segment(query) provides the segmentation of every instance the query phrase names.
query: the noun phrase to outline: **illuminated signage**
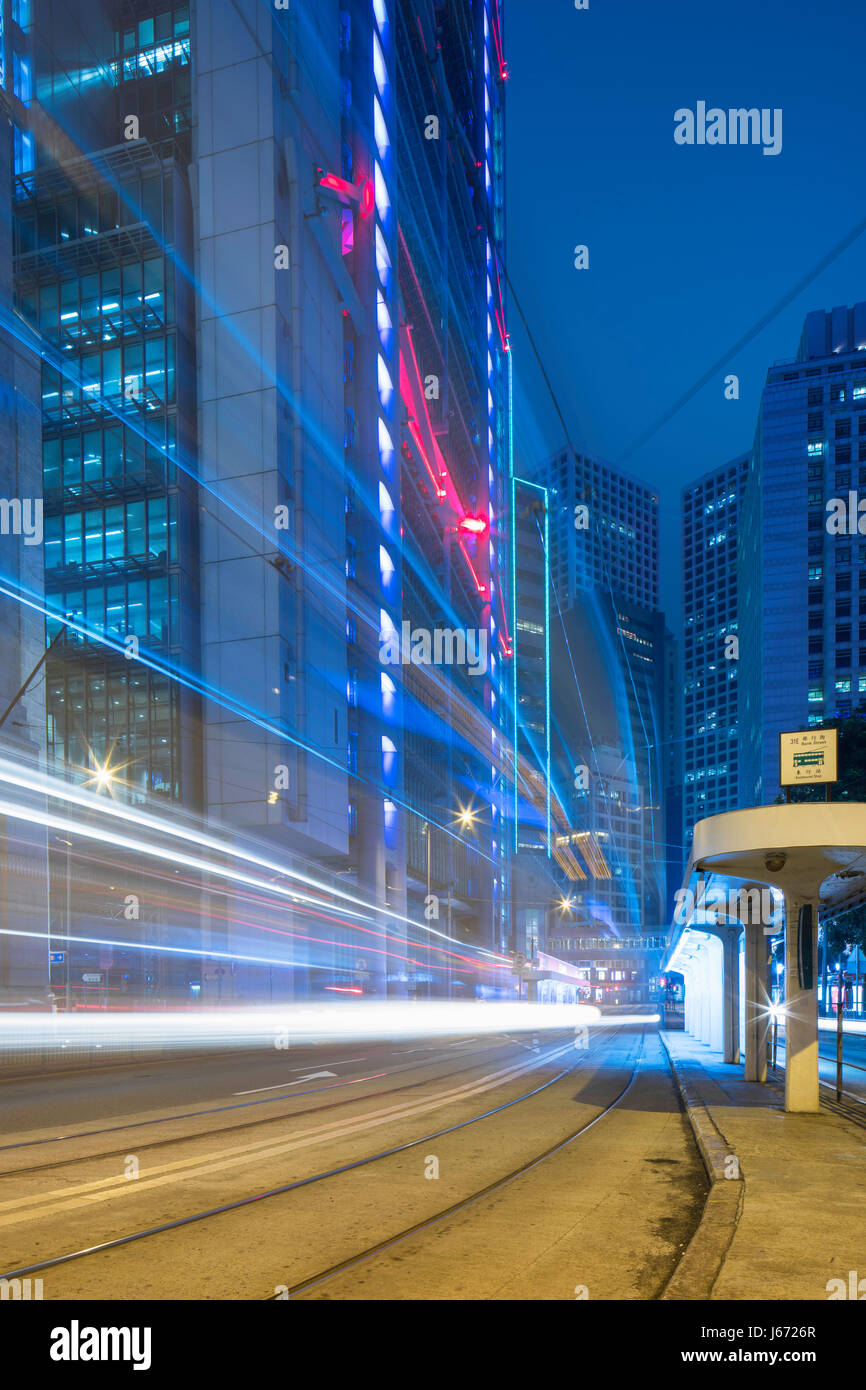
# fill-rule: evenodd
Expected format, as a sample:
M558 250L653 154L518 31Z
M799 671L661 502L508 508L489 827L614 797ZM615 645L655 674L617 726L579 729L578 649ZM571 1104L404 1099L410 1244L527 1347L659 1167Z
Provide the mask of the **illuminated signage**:
M830 783L837 781L837 729L780 733L780 786Z

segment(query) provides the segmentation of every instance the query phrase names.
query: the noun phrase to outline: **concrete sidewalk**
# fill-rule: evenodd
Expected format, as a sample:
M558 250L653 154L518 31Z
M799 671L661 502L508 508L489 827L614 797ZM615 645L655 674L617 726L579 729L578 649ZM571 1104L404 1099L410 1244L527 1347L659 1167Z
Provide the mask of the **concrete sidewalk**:
M862 1279L861 1297L866 1297L866 1110L863 1106L863 1126L823 1109L820 1114L785 1114L782 1083L770 1081L765 1085L744 1082L742 1066L723 1063L721 1054L681 1032L665 1032L665 1038L689 1116L706 1137L700 1148L714 1149L715 1184L724 1183L723 1171L744 1181L738 1217L731 1217L733 1235L709 1297L715 1300L829 1299L828 1281L843 1280L845 1289ZM706 1143L707 1115L718 1134Z

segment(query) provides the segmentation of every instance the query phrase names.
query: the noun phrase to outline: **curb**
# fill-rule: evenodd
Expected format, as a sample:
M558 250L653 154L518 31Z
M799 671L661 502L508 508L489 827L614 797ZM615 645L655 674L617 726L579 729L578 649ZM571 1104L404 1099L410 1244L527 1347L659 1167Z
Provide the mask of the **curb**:
M745 1185L742 1176L734 1179L725 1176L725 1162L731 1155L730 1147L711 1118L708 1108L698 1097L687 1079L682 1065L672 1054L662 1029L659 1034L710 1182L710 1188L698 1226L675 1271L659 1296L662 1301L698 1301L709 1300L737 1228L745 1194Z

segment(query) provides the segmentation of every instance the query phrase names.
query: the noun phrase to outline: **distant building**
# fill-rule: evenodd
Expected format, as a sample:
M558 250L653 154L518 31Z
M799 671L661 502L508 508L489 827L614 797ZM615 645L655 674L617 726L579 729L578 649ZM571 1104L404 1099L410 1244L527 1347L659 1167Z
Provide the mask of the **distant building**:
M695 822L703 817L734 809L738 806L738 683L741 670L737 567L739 520L750 460L748 454L708 472L682 491L683 582L682 691L683 848L687 859Z
M570 843L568 801L565 791L572 782L555 756L556 738L553 716L553 649L559 624L553 608L550 568L550 523L554 497L550 490L539 483L521 478L514 481L514 522L515 548L513 580L512 649L510 704L517 717L513 723L518 772L508 826L514 838L511 866L511 949L530 957L544 943L553 905L571 885L586 875L575 846Z
M682 740L683 712L682 669L681 664L682 644L671 632L666 632L664 640L664 675L662 765L665 813L666 909L662 920L668 920L673 912L675 902L674 895L681 884L687 856L684 843L683 788L683 744Z
M663 920L665 891L664 716L665 626L658 606L658 497L654 489L592 457L565 449L536 468L533 476L551 491L550 554L553 594L551 610L553 686L554 778L568 807L572 847L579 850L581 834L591 834L601 856L592 853L586 883L578 882L567 889L586 913L611 922L617 929L632 930Z
M652 611L658 608L659 577L658 492L651 486L591 456L566 448L535 468L532 476L557 492L555 522L552 527L551 554L553 578L564 607L576 603L576 595L597 587L628 601Z
M773 802L778 792L778 734L849 715L866 695L866 535L860 532L859 498L866 497L866 301L852 306L812 312L806 316L797 357L771 367L764 387L740 525L738 595L740 647L740 741L739 803L744 806Z
M634 933L619 939L601 931L591 934L564 914L550 928L549 949L563 960L576 967L581 982L578 986L580 1001L602 1006L643 1005L657 1002L661 996L658 980L661 960L666 941L664 929Z

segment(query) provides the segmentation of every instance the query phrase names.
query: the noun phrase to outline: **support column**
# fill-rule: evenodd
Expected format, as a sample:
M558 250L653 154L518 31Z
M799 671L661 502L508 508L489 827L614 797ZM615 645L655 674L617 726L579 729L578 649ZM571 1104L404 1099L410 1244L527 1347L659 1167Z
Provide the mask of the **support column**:
M706 984L708 1008L706 1041L713 1050L722 1053L724 1049L724 993L723 944L719 936L713 935L708 940L705 952L706 958Z
M724 1007L723 1032L723 1059L725 1063L738 1064L740 1060L739 1008L739 927L728 927L722 938L723 950Z
M697 957L697 967L696 971L699 985L699 1023L696 1036L701 1043L708 1042L709 1013L708 980L706 954L704 950L699 950Z
M745 934L745 1080L762 1083L766 1082L767 1064L767 1038L769 1023L769 1001L766 989L766 944L762 925L747 924L744 928Z
M694 1034L698 1041L704 1044L707 1040L708 1022L708 1005L706 959L705 951L700 949L696 952L695 961L695 981L697 997L697 1013Z
M796 1112L817 1112L819 1107L818 1021L817 1000L817 900L785 892L785 1110ZM803 988L800 977L800 937L804 924L801 920L801 910L812 908L811 944L805 944L807 969L811 964L811 988Z

